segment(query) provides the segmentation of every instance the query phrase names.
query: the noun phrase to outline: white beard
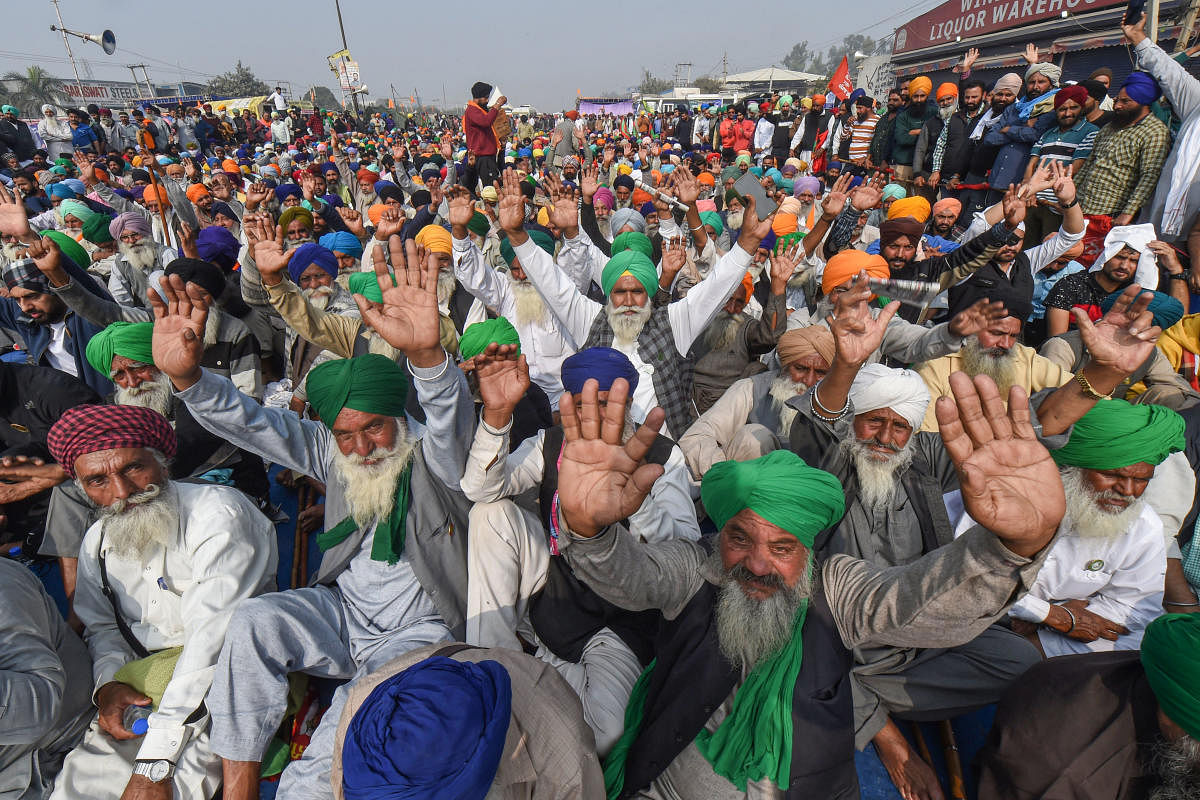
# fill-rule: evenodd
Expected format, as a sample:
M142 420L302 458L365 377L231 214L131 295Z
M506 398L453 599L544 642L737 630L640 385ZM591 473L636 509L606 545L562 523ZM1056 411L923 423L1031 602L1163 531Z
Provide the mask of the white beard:
M510 272L510 280L514 298L516 322L517 326L523 327L544 322L546 315L545 303L537 289L529 280L518 280L512 277Z
M320 310L325 310L333 296L335 290L330 286L319 286L302 290L302 294L307 298L311 305Z
M1066 498L1067 516L1075 533L1082 538L1112 540L1124 535L1141 514L1143 502L1139 497L1124 509L1118 512L1109 511L1097 503L1102 500L1123 497L1112 490L1098 492L1084 480L1082 469L1077 467L1061 467L1060 471Z
M744 211L731 212L733 211L727 213L726 222L726 230L740 230L742 226L744 218Z
M7 264L22 260L25 256L27 249L17 244L4 243L0 245L0 264L8 265Z
M605 304L605 312L617 342L627 345L634 343L652 314L653 310L649 301L645 306L626 306L619 309L612 305L611 298Z
M127 389L117 386L114 397L115 404L148 408L166 416L170 410L172 387L170 379L165 373L159 372L154 380L144 382L136 387Z
M744 314L731 314L723 310L718 312L716 316L706 329L704 336L705 343L711 351L725 351L730 349L736 340L739 332L748 317Z
M158 253L157 249L153 243L148 241L143 241L133 245L122 242L119 243L119 250L121 254L130 265L143 272L148 273L153 270L156 265Z
M1002 355L996 355L992 350L983 348L980 343L977 335L971 335L964 340L960 353L963 363L964 370L969 376L986 375L994 380L1002 398L1007 400L1010 388L1017 383L1017 352L1015 347L1008 350Z
M1200 742L1187 734L1179 739L1169 742L1164 741L1155 745L1151 766L1153 774L1158 778L1158 785L1150 795L1150 800L1189 800L1200 795Z
M779 374L772 383L769 392L772 399L773 410L779 415L780 426L777 432L786 438L789 434L798 411L785 404L793 398L802 394L810 388L802 381L794 381L785 374Z
M119 500L99 511L104 525L105 540L121 558L140 563L158 547L166 547L171 541L179 525L179 515L174 495L169 483L166 491L154 484L148 485L145 490L124 500Z
M604 236L606 240L611 241L613 237L611 231L609 220L607 217L602 218L597 216L597 226L602 236Z
M780 586L768 599L759 600L748 597L737 580L738 576L748 577L748 572L741 564L728 570L723 567L718 550L711 557L722 577L716 611L716 618L719 643L723 655L733 664L745 670L753 668L782 648L791 640L796 615L803 601L811 597L813 592L812 569L804 569L796 586L788 588L776 574L764 580L773 582L777 580Z
M904 447L886 458L880 458L880 454L871 449L867 442L859 440L852 435L848 438L841 441L840 446L846 449L852 456L859 484L859 499L865 508L874 508L892 500L898 485L896 475L912 461L911 437Z
M337 447L333 450L335 466L345 487L345 498L352 516L360 528L365 528L375 521L384 517L393 510L396 498L396 484L401 474L411 461L420 440L409 438L406 425L399 419L396 443L390 448L376 448L367 458L355 454L345 455ZM369 465L363 463L364 458L380 459L377 463Z
M448 304L456 288L456 280L453 272L444 270L439 272L437 284L437 296L439 305L444 306Z

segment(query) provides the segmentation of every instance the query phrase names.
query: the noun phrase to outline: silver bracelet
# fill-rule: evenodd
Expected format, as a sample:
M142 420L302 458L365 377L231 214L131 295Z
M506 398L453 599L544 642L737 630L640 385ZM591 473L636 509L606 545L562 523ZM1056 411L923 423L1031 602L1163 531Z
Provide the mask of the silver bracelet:
M1067 613L1071 621L1071 625L1062 635L1069 635L1076 628L1077 622L1076 618L1070 609L1064 605L1059 605L1058 607Z
M825 407L818 399L816 388L810 394L813 410L824 419L829 422L838 422L849 414L851 406L849 395L842 410L836 412Z

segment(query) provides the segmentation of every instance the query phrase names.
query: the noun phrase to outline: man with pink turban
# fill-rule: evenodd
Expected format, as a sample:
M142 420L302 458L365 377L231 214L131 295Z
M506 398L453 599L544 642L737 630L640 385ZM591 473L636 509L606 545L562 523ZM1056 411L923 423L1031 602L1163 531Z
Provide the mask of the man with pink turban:
M125 211L114 218L109 225L109 233L118 246L118 252L114 260L107 287L115 302L119 305L142 308L147 307L146 291L149 287L149 275L156 270L165 270L166 266L177 258L176 251L155 241L152 235L152 223L143 211Z

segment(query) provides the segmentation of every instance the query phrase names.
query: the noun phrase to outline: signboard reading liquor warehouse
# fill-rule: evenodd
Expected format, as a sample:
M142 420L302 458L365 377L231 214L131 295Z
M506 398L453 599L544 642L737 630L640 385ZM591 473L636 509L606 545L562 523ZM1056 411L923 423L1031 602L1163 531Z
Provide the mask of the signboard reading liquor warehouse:
M1058 17L1065 11L1071 14L1084 13L1112 6L1125 5L1128 0L951 0L901 26L895 34L893 52L897 54L956 41L957 37L967 38Z

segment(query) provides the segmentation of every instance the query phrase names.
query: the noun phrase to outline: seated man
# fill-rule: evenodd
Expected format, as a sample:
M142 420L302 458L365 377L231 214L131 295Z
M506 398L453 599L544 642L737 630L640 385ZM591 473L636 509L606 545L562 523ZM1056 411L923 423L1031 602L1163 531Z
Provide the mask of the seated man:
M88 529L81 548L75 610L86 628L86 641L93 660L94 697L100 713L78 748L66 758L53 799L143 797L206 800L214 795L221 779L220 760L211 751L208 719L203 710L231 614L237 602L274 589L277 564L276 539L272 525L243 493L229 487L178 483L169 478L167 463L177 451L176 435L161 413L140 407L81 405L65 413L48 434L51 452L101 510L100 519ZM130 706L154 705L144 737L127 728L124 716Z
M223 792L226 800L257 797L261 757L284 716L289 672L343 680L354 678L411 649L461 636L465 617L467 503L457 489L472 429L471 406L464 378L438 343L437 262L432 258L401 273L402 286L394 286L381 264L376 286L388 286L382 307L359 301L364 320L405 355L428 420L422 437L412 435L403 417L408 381L402 368L378 353L325 362L308 374L309 399L322 421L302 420L288 410L263 408L199 365L198 331L204 330L204 307L193 304L176 278L167 289L169 306L156 306L154 361L170 377L179 397L205 428L287 468L326 484L324 532L317 541L325 553L311 587L272 594L241 605L235 613L216 669L208 705L214 723L214 749L225 761ZM340 688L301 759L289 765L280 778L280 796L329 797L333 737L347 687Z
M1065 656L1037 665L1006 694L999 707L986 744L978 758L981 775L978 796L983 800L1031 800L1048 797L1086 798L1090 800L1123 800L1133 796L1167 800L1189 800L1200 795L1200 680L1200 614L1170 614L1152 621L1145 632L1140 651Z
M993 378L1004 397L1011 386L1022 386L1030 396L1046 388L1057 388L1072 379L1072 374L1019 341L1024 321L1032 311L1032 303L1013 288L1001 283L988 289L975 282L952 302L950 313L955 314L982 298L1003 303L1008 315L965 339L959 351L914 367L925 382L933 399L949 395L949 375L962 370L972 377L983 374ZM920 431L936 431L936 418L932 403L927 410Z
M737 381L685 432L679 443L695 480L700 480L710 467L719 462L730 459L740 461L750 460L785 446L790 434L791 424L797 412L785 404L793 397L804 394L826 374L834 356L834 337L824 325L815 325L788 331L780 337L777 348L780 370L767 372Z
M0 626L0 671L3 675L3 711L0 722L0 796L10 800L32 800L48 796L64 757L81 740L94 714L91 695L91 661L84 643L68 628L56 606L32 571L11 559L0 559L0 602L5 610L4 622Z
M1119 399L1098 404L1074 425L1067 445L1050 453L1060 467L1067 503L1066 516L1045 565L1030 591L1010 609L1014 629L1030 638L1049 657L1077 653L1138 649L1147 624L1162 613L1167 554L1160 517L1141 497L1157 467L1169 454L1185 448L1184 421L1175 411L1156 405L1131 405Z
M387 663L358 682L350 692L338 723L331 780L334 798L381 797L398 793L415 797L574 798L589 800L604 798L604 779L591 734L579 713L579 705L569 685L550 666L523 653L450 644L421 647ZM441 709L432 719L424 713L425 707Z
M658 615L635 615L607 604L581 583L559 555L559 532L553 520L564 431L559 425L524 441L510 456L508 439L515 406L529 384L528 367L506 348L493 347L475 361L484 406L462 481L463 492L472 502L468 556L468 592L467 643L522 650L522 638L538 646L537 656L555 665L581 697L586 721L595 733L599 753L606 754L621 733L626 702L640 669L653 657L652 643ZM654 542L677 538L693 540L700 538L683 455L672 441L660 436L647 459L664 466L666 473L639 508L628 515L628 526L635 537ZM562 380L566 390L577 397L587 379L599 379L602 394L618 376L635 387L639 376L625 355L610 348L587 348L563 361ZM537 514L525 510L515 502L519 495L537 490ZM636 427L628 419L623 437L631 437Z
M804 465L795 454L781 450L750 462L722 462L705 474L701 496L720 533L716 542L673 541L639 545L620 521L644 499L662 467L642 461L664 416L658 409L624 446L619 435L628 391L624 380L615 381L601 413L595 382L586 384L579 414L571 402L562 404L567 444L560 469L559 539L575 572L604 599L629 610L660 609L666 620L658 635L655 666L643 673L631 697L625 732L606 763L618 797L746 798L781 794L842 800L859 797L853 754L853 710L847 674L852 664L851 648L866 645L953 647L980 635L1033 579L1064 510L1052 462L1034 436L1020 402L1004 417L991 382L979 379L984 401L965 377L955 382L955 400L941 400L943 436L964 479L966 501L981 524L970 536L905 567L885 570L842 554L818 562L813 546L818 533L836 523L844 512L843 487L833 475ZM970 410L978 417L967 430L958 417ZM992 451L1009 453L1003 467Z

